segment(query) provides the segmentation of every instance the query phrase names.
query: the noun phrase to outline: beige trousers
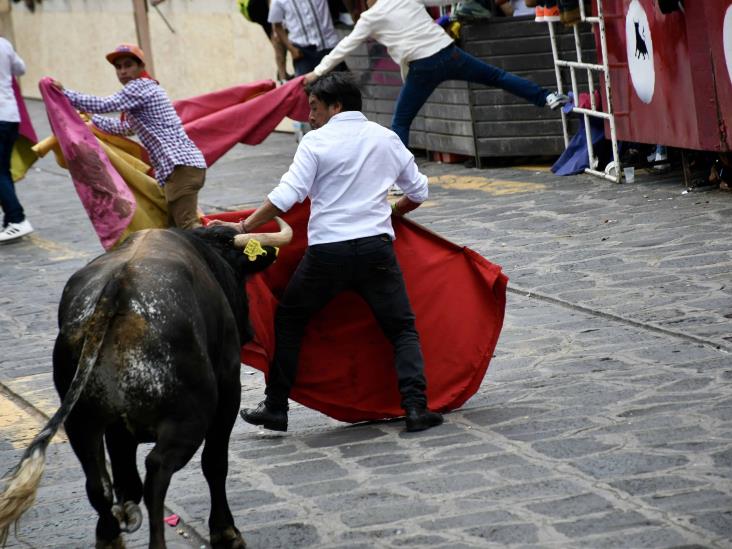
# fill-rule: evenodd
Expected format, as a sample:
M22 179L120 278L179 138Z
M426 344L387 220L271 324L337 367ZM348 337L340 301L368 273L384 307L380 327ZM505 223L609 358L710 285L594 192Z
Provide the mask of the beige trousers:
M170 227L176 227L184 229L196 228L201 226L197 211L198 201L198 192L204 186L206 169L180 165L175 167L173 171L166 181L164 191L168 208L168 222Z

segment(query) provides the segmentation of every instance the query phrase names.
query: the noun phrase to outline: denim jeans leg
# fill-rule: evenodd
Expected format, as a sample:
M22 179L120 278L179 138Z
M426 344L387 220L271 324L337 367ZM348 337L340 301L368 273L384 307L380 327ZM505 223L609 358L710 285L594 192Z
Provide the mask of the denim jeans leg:
M420 60L414 63L420 63L419 69L415 68L410 70L398 96L392 120L391 128L399 137L406 148L409 144L409 131L412 123L417 114L439 83L439 79L433 79L424 74L423 69L427 69L423 66L428 60Z
M362 296L371 309L379 325L394 349L394 362L397 375L402 407L416 406L421 407L426 406L426 380L424 374L424 361L415 322L415 316L410 304L401 270L398 264L391 240L387 235L373 237L360 244L358 250L355 285L354 289Z
M10 171L10 162L13 146L18 136L19 123L15 122L0 121L0 205L4 213L3 228L10 223L19 223L25 220L24 211L17 197L14 183Z
M532 81L525 79L482 61L458 48L455 49L459 52L459 57L455 63L448 65L449 79L468 81L500 88L512 94L522 98L535 105L541 107L546 106L546 97L549 92Z
M286 409L291 389L295 382L300 349L305 328L313 314L325 306L346 284L345 277L349 271L347 263L348 258L341 254L337 244L321 246L331 248L331 252L315 252L311 246L306 251L287 287L275 314L275 354L267 377L266 400L271 409Z

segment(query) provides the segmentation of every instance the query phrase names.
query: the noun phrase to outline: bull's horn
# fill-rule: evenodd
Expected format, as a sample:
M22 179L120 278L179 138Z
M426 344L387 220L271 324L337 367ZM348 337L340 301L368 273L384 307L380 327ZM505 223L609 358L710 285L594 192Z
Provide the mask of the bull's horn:
M259 241L262 246L280 247L288 244L291 242L293 234L291 227L283 220L279 217L274 217L281 231L274 233L247 233L234 236L234 246L238 248L244 249L249 241L253 239Z

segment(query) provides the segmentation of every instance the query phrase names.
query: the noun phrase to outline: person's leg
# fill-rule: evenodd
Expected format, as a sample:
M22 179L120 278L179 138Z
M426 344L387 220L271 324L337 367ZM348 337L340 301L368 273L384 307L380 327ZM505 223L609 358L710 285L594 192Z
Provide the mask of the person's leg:
M441 81L437 76L435 70L435 65L429 57L428 59L415 61L410 65L410 69L397 99L391 125L391 129L398 135L405 147L409 146L409 133L411 125L418 112Z
M304 332L311 317L328 303L331 299L345 288L351 268L350 242L317 245L308 247L286 289L275 314L275 352L267 380L266 403L271 409L286 409L290 391L295 382L300 349Z
M170 226L186 229L196 228L201 226L198 214L198 192L204 186L206 169L187 166L176 166L166 183L164 190L168 207L168 216Z
M398 264L391 239L388 235L382 235L359 240L357 269L355 289L367 302L384 334L394 347L394 361L401 395L403 408L426 406L424 363L415 322L415 317L410 304L401 270Z
M10 171L10 160L14 143L17 138L19 124L15 122L0 121L0 204L4 213L3 228L10 223L22 223L25 219L24 211L18 199Z
M447 74L447 79L473 82L500 88L526 100L535 105L541 107L547 104L548 91L532 81L525 79L482 61L465 52L459 48L454 48L457 52L456 58L453 64L446 66Z

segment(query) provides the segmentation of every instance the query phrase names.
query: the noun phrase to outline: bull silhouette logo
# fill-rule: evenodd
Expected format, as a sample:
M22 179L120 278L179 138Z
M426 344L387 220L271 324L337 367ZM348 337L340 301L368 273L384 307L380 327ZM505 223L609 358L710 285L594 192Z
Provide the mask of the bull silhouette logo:
M635 41L636 45L635 54L636 58L641 58L646 59L648 56L648 49L645 40L645 31L641 34L640 24L638 21L634 21L635 31Z

